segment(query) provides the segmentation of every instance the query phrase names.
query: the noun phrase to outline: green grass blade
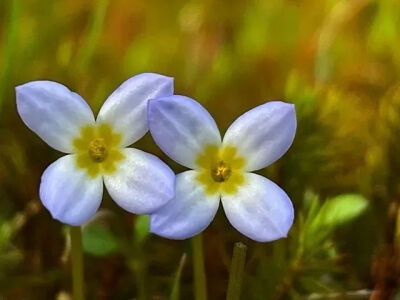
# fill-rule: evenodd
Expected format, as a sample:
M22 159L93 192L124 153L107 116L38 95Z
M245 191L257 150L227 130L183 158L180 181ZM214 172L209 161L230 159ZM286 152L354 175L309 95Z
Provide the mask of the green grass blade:
M184 253L181 258L179 264L174 280L169 300L179 300L180 288L180 280L183 268L186 262L186 253Z
M1 120L2 109L4 105L7 85L9 84L12 78L12 73L13 69L12 66L15 59L16 48L17 48L18 21L20 13L20 5L19 0L14 0L10 2L8 16L9 14L8 22L6 26L6 35L2 61L3 61L3 68L0 79L0 118Z

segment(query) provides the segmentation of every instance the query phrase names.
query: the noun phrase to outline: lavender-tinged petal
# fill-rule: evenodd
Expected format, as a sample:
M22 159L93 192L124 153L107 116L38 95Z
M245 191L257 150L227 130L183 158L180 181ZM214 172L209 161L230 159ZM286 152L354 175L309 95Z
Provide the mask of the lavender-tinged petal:
M49 166L42 175L40 187L40 198L43 204L49 211L54 218L64 223L75 226L81 225L90 219L98 209L102 200L103 190L103 181L101 175L94 178L88 177L85 169L79 169L76 165L76 155L67 155L60 158Z
M196 168L196 157L203 152L204 148L208 145L221 145L221 140L220 133L214 120L211 116L199 103L192 99L184 96L175 95L149 101L148 108L148 118L150 131L154 140L161 149L171 158L180 164L192 169Z
M197 179L198 173L191 170L178 174L176 180L176 194L174 198L164 206L150 216L150 231L165 238L182 240L189 238L203 231L212 221L218 209L220 196L219 194L210 195L206 195L202 186L198 184Z
M17 108L18 112L25 124L48 144L55 149L65 153L69 153L73 152L73 147L72 140L80 135L80 130L82 126L94 124L94 116L89 106L81 97L64 86L58 83L50 81L33 81L16 87L16 94Z
M286 236L293 223L294 213L293 205L285 192L277 185L266 178L256 174L250 173L246 173L244 184L240 187L237 193L233 195L222 195L222 202L226 216L230 222L239 232L252 239L257 241L264 242L276 240Z
M107 123L111 125L116 132L122 134L121 146L124 147L128 146L140 139L148 130L147 115L147 103L149 99L160 97L169 96L173 94L173 78L158 74L152 73L143 73L132 77L121 84L107 99L100 110L97 120L100 123Z
M240 156L244 157L246 161L245 170L252 171L263 168L271 164L278 159L288 150L294 139L296 128L296 117L294 105L278 101L272 101L252 109L241 116L230 125L223 139L223 145L232 145L236 147Z

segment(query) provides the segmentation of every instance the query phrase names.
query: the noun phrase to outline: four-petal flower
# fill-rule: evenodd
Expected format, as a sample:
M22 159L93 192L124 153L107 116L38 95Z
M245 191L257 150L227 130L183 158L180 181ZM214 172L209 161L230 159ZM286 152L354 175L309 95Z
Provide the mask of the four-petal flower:
M164 237L174 239L184 239L195 235L204 230L214 218L221 200L227 217L232 225L243 234L256 241L270 241L285 237L292 224L294 215L293 206L286 193L274 183L264 177L250 172L266 167L278 159L288 150L294 139L296 128L296 118L294 105L278 101L269 102L248 111L231 124L222 140L214 119L197 101L184 96L173 95L168 97L162 97L148 101L148 119L150 131L157 145L173 160L193 170L186 171L177 175L175 198L151 215L150 228L152 232Z
M171 169L157 157L137 149L127 147L141 138L148 130L146 111L148 99L173 95L173 79L159 74L143 73L129 79L110 95L100 110L96 120L88 104L78 95L59 83L48 81L34 81L16 87L17 107L19 114L26 125L52 147L67 154L54 162L43 173L40 188L40 198L44 205L50 212L54 218L71 225L79 225L87 221L98 209L102 199L104 183L110 195L117 204L129 212L149 214L174 197L174 186L175 176Z

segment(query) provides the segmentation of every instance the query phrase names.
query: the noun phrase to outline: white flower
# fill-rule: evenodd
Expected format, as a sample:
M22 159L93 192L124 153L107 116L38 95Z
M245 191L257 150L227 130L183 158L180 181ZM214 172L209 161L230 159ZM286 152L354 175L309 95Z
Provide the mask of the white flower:
M104 183L110 195L117 204L129 212L147 214L162 206L174 196L174 174L170 168L155 156L133 148L125 148L140 139L148 130L146 112L148 99L173 95L173 79L159 74L143 73L130 78L111 94L102 107L96 119L87 103L78 95L59 83L48 81L34 81L16 87L17 109L24 123L54 149L68 154L53 162L43 173L40 186L40 197L42 202L54 218L71 225L79 225L87 221L98 209L102 199Z
M173 239L185 239L197 234L205 229L213 219L218 209L221 198L225 213L231 224L244 235L256 241L270 241L285 237L293 222L294 212L292 203L285 192L273 182L259 175L250 172L266 167L281 157L291 145L296 131L296 119L294 105L276 101L270 102L252 109L241 116L230 126L222 140L214 119L199 103L187 97L175 95L148 101L148 119L150 131L156 143L173 160L193 170L186 171L176 176L176 197L151 215L150 231L161 236Z

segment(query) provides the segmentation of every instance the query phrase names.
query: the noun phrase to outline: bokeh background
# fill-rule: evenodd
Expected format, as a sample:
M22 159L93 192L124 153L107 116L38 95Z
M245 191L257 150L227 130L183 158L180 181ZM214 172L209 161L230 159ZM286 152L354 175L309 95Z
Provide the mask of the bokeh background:
M46 166L62 155L49 147L23 124L16 112L14 86L31 80L46 79L60 82L82 95L97 112L105 99L120 83L135 74L146 71L157 72L174 77L176 93L190 96L201 102L215 118L222 131L242 113L271 99L283 99L296 105L298 129L294 145L278 162L260 172L284 188L294 203L296 215L294 225L287 239L264 244L248 240L231 227L221 209L213 223L203 234L209 299L224 299L227 283L233 243L240 240L249 246L242 299L398 299L400 229L398 216L400 196L400 3L396 0L305 0L226 0L222 1L104 0L71 1L1 0L0 5L0 299L68 299L71 288L67 227L52 219L37 197L41 174ZM124 212L105 195L101 210L84 229L85 275L88 299L168 299L174 286L180 290L181 299L193 299L192 253L189 241L170 241L147 233L147 219ZM158 155L178 172L184 170L161 153L147 134L135 147Z

